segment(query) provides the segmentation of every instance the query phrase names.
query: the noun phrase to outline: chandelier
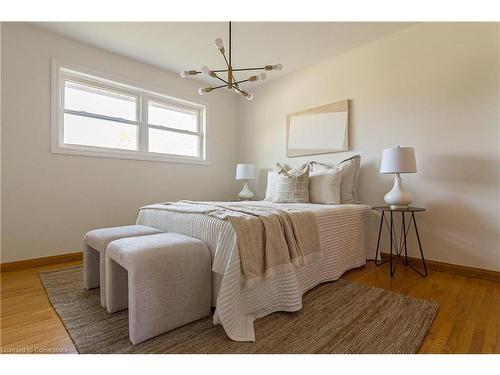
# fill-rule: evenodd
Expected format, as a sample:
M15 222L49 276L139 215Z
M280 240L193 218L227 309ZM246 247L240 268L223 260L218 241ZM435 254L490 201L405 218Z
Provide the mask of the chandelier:
M212 70L206 66L202 66L201 71L193 70L188 70L180 72L180 77L185 78L199 74L204 74L218 80L219 82L224 83L219 85L200 88L198 92L202 95L221 88L233 89L237 93L241 94L249 100L253 99L253 95L240 87L240 85L249 82L254 82L267 79L267 75L263 72L259 74L253 75L245 79L238 81L234 78L233 72L253 71L262 71L282 70L282 64L268 65L263 67L243 68L233 68L232 64L231 49L231 22L229 22L229 47L228 56L227 58L222 38L218 38L214 41L216 46L222 55L226 64L227 69L220 69Z

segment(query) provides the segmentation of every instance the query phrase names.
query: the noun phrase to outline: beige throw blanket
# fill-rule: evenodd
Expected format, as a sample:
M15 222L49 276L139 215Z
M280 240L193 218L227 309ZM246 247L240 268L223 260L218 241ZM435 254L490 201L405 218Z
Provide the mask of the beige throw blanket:
M288 271L316 260L321 256L319 238L315 216L311 211L285 210L264 206L254 206L250 207L236 204L226 205L181 201L174 203L166 203L156 206L157 208L176 212L205 214L229 221L233 227L237 238L242 271L243 281L247 287L251 287L271 276L277 272Z

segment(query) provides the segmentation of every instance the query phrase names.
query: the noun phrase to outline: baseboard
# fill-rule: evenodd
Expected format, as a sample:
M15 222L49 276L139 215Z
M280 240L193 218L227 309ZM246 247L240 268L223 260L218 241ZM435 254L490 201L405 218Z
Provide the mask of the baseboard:
M5 263L0 263L0 271L5 272L18 270L41 266L54 264L67 262L72 261L83 260L83 252L73 252L75 253L70 253L52 256L30 259L11 262Z
M500 281L500 272L489 270L465 266L430 260L425 259L426 265L428 269L434 271L452 273L464 276L482 278L496 281ZM422 262L420 258L408 257L408 262L415 266L421 266ZM382 259L383 260L389 259L389 254L383 252L380 254Z
M73 252L75 253L70 253L46 257L37 258L17 261L0 264L0 271L3 272L13 271L41 266L67 262L81 260L83 259L83 252ZM489 270L465 266L430 260L426 260L426 264L428 269L433 271L453 273L465 276L484 278L496 281L500 281L500 272ZM409 262L414 265L421 265L421 258L408 257ZM380 255L383 260L388 259L389 255L390 254L382 252Z

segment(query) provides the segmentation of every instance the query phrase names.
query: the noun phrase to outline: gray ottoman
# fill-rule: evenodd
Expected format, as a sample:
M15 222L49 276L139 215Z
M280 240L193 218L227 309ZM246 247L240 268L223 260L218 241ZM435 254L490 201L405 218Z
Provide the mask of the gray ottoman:
M132 343L136 344L173 329L210 315L211 311L211 256L207 247L202 241L177 233L164 233L148 236L122 239L111 242L106 252L106 278L107 286L106 293L107 309L110 313L129 308L129 338Z
M89 289L95 288L100 286L101 307L106 307L105 294L106 285L105 282L105 254L108 244L113 241L121 238L142 236L162 233L160 230L146 226L140 225L125 226L99 229L88 232L84 237L83 256L84 274L83 278L84 288Z

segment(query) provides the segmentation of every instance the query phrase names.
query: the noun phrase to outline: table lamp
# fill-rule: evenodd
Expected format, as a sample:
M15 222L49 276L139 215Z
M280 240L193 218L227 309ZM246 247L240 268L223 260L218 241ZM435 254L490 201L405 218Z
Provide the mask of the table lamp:
M242 200L251 200L255 194L251 190L248 185L247 180L251 180L255 179L255 168L253 164L237 164L236 175L236 180L245 180L243 188L239 194L239 198Z
M408 207L412 200L412 195L403 187L400 175L400 173L413 173L417 172L414 148L410 147L399 147L384 149L383 152L380 170L380 174L395 174L393 189L387 193L384 198L385 202L393 209Z

